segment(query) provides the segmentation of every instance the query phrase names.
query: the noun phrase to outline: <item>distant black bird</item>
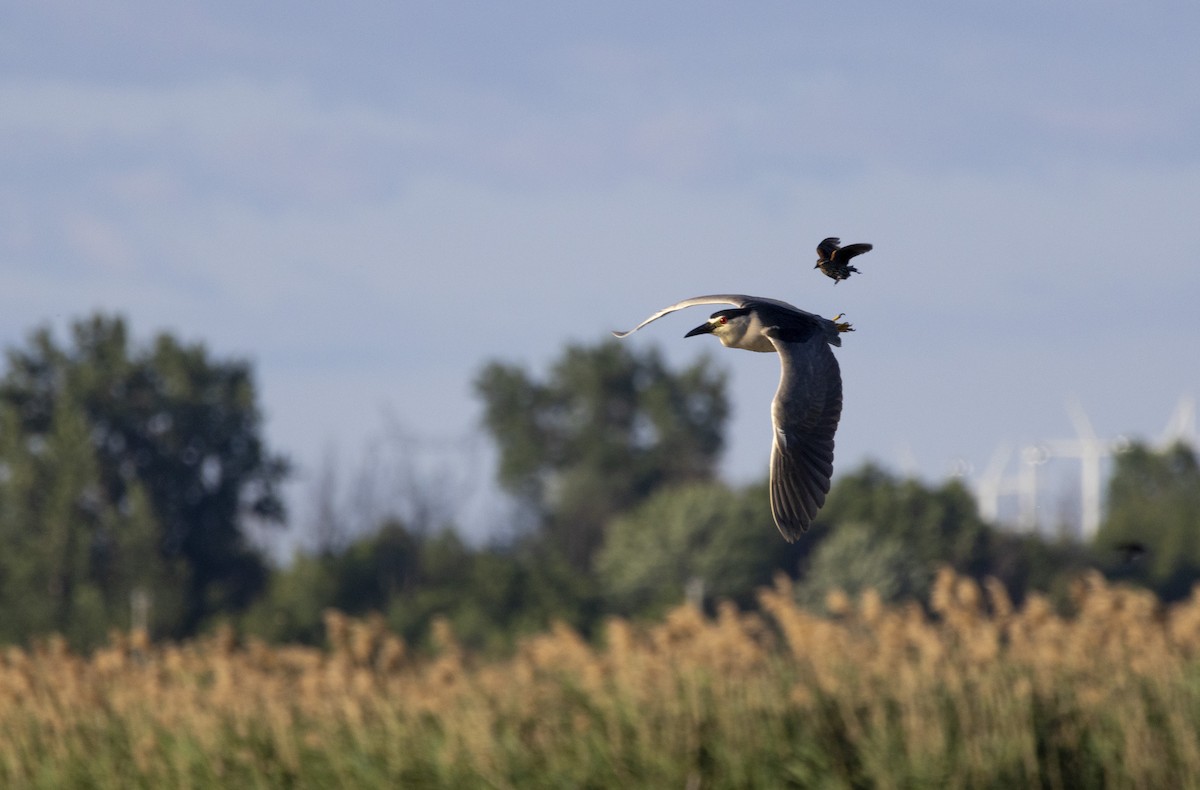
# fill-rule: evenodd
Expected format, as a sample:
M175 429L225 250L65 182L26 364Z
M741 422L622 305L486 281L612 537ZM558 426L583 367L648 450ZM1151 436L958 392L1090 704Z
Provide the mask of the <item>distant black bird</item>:
M1122 558L1124 565L1132 564L1143 557L1148 551L1147 547L1142 543L1135 541L1128 541L1117 544L1114 548Z
M853 273L860 271L848 263L852 258L872 250L874 245L867 243L858 243L840 247L840 239L836 237L827 237L818 245L817 250L819 256L815 268L821 269L823 273L834 280L836 285L840 280L847 279Z

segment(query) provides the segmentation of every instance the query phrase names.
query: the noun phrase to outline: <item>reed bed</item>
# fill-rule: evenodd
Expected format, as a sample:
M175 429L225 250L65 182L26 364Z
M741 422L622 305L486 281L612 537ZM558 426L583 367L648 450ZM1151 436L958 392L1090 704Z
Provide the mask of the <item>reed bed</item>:
M73 655L58 638L0 653L0 787L677 787L681 788L812 787L1197 787L1200 780L1200 596L1167 608L1143 591L1108 586L1098 574L1077 582L1074 614L1064 618L1036 594L1015 609L999 583L979 584L943 570L927 610L915 603L887 607L870 591L855 601L835 592L821 614L800 608L783 580L760 594L761 613L744 613L724 604L713 618L685 605L652 626L612 619L596 645L562 625L523 641L509 658L489 659L465 654L445 623L435 629L436 652L415 655L376 618L353 621L331 611L327 616L328 649L240 643L229 629L186 644L150 644L143 634L120 634L90 656Z

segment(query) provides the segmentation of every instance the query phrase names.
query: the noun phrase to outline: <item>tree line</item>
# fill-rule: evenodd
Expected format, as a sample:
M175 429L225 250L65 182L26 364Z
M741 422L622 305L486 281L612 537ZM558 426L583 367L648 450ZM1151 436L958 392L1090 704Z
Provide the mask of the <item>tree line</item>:
M202 345L163 334L144 344L133 341L121 317L98 314L73 323L66 344L43 327L6 355L0 398L0 642L20 642L48 632L60 632L79 648L97 644L114 628L146 627L155 638L186 638L222 619L267 639L319 642L325 610L378 614L414 644L424 640L435 617L449 619L462 640L476 647L502 650L517 636L561 619L588 634L608 616L652 617L687 597L704 607L723 599L753 607L755 590L780 572L797 580L797 594L818 608L829 590L874 588L889 601L924 596L941 564L976 577L995 576L1018 601L1033 588L1064 596L1071 578L1091 566L1115 578L1149 586L1167 599L1185 597L1200 574L1200 469L1194 449L1181 445L1160 452L1137 443L1116 458L1103 527L1092 545L1014 534L982 521L969 492L958 480L930 485L870 465L838 475L825 507L807 538L792 546L776 538L764 482L733 488L716 477L729 409L725 373L707 359L673 370L655 349L640 351L612 342L570 346L542 376L497 360L482 367L474 383L487 432L498 453L497 480L515 503L514 521L483 547L464 543L451 521L434 522L413 512L381 512L275 568L249 537L251 528L287 524L280 488L293 470L284 456L266 447L252 367L245 360L216 358ZM326 525L341 518L327 498Z

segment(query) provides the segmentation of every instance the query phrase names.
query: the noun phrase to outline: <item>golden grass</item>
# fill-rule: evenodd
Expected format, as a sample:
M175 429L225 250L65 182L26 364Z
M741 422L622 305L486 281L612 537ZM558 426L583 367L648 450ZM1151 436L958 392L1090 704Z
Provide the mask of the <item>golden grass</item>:
M377 617L358 621L327 614L328 650L237 642L229 629L184 645L150 645L143 635L114 635L109 646L87 657L72 654L54 637L26 650L10 648L0 656L0 787L404 786L487 787L1184 787L1200 785L1200 596L1166 609L1145 592L1107 586L1098 574L1077 582L1077 614L1063 619L1038 595L1016 610L998 583L978 584L943 570L931 597L932 618L914 603L890 608L869 592L856 601L831 594L826 617L798 608L785 581L761 593L762 616L722 606L714 619L684 605L650 627L613 619L601 646L592 646L564 625L522 642L511 658L487 661L464 654L445 623L435 629L436 655L414 657Z

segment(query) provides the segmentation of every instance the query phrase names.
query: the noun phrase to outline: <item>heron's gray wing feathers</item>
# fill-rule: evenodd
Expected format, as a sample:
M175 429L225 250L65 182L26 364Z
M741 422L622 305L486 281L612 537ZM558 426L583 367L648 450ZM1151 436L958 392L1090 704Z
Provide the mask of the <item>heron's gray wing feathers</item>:
M774 431L770 473L770 499L773 517L784 538L792 543L809 527L825 500L833 471L834 435L840 418L842 403L842 386L839 367L835 356L822 337L814 336L799 342L787 340L788 332L778 327L769 327L764 332L776 348L781 358L781 381L772 405L772 416Z

